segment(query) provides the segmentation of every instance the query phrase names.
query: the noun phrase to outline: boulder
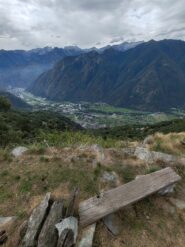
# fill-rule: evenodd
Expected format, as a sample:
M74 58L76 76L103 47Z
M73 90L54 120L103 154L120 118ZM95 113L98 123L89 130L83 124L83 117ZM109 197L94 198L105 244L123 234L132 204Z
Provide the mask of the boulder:
M96 223L94 224L93 224L87 227L83 230L81 240L78 246L81 247L92 247L93 245L93 240L95 232L96 227Z
M134 155L141 160L142 160L148 163L153 163L157 161L161 161L167 163L173 163L177 161L175 160L177 160L175 156L159 152L151 151L150 151L146 148L141 147L137 147L135 151Z
M18 157L25 153L28 149L28 148L20 146L15 148L14 148L11 153L14 157Z
M37 243L38 237L41 230L46 217L50 202L51 196L50 192L49 194L48 192L45 197L41 203L34 209L29 219L26 234L23 240L23 246L26 247L35 247Z

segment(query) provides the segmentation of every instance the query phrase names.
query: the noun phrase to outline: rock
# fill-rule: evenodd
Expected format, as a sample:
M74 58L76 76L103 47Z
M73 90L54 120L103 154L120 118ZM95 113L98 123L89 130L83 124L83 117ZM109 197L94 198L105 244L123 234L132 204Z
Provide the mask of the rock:
M150 135L146 137L143 142L143 147L147 147L145 146L149 145L153 143L153 136Z
M34 247L36 246L38 237L43 225L44 221L46 217L49 206L51 195L50 193L47 193L45 197L41 203L34 209L30 217L28 222L28 226L25 237L24 236L23 245L25 247Z
M181 199L173 198L169 198L169 200L172 204L173 205L178 209L180 210L184 210L185 208L185 201L179 200Z
M168 186L163 189L162 189L157 193L163 196L167 194L169 194L173 193L175 188L175 184L171 184L173 185Z
M117 235L121 232L121 223L122 223L120 219L117 215L118 214L112 213L114 214L109 214L109 215L103 218L103 222L108 229L112 234L116 236Z
M135 148L134 147L130 147L128 148L124 148L123 151L124 154L130 156L134 156L135 150Z
M14 216L10 217L0 217L0 230L4 230L5 226L11 224L13 224L17 218Z
M105 157L104 151L102 147L96 144L94 145L92 145L91 148L95 153L96 155L96 162L102 163L104 161Z
M135 151L134 155L138 158L149 163L153 163L157 161L161 161L167 163L173 163L177 160L175 156L159 152L150 151L146 148L141 147L137 147Z
M46 220L39 236L38 243L37 247L55 247L57 244L58 237L57 236L57 232L55 227L55 223L56 224L60 222L62 218L63 206L63 202L54 202L51 208Z
M28 148L19 146L19 147L14 148L11 153L14 157L19 157L20 156L28 150Z
M67 218L66 218L59 223L55 225L55 226L58 231L58 243L57 247L71 247L75 244L76 244L77 237L78 231L78 220L74 217L69 217Z
M94 224L93 224L89 226L84 229L82 235L81 240L78 246L81 247L92 247L93 243L93 240L95 232L96 227L96 223Z
M77 187L76 187L71 194L67 204L66 214L65 216L66 218L70 216L74 216L75 212L76 214L78 210L79 192L79 188Z
M102 176L101 180L103 181L101 182L110 182L114 184L115 186L119 186L120 184L120 180L118 175L113 171L114 172L109 172L105 171Z

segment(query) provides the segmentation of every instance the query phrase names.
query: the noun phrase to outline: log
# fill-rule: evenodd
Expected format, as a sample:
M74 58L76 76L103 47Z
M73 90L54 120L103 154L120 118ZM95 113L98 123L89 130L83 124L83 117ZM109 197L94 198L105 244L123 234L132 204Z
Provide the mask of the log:
M107 191L103 193L98 197L94 197L80 203L79 208L80 221L80 225L83 227L87 226L118 210L122 208L138 201L164 188L177 182L182 178L178 175L170 168L166 168L159 171L149 174L123 185L111 190Z
M54 202L47 217L40 234L39 236L38 243L37 247L55 247L57 244L58 239L57 232L56 227L55 229L55 224L59 223L62 219L63 206L63 202L56 202L58 201Z
M23 242L23 246L26 247L35 247L37 244L38 237L41 230L47 214L49 208L51 195L50 193L47 193L40 205L34 209L30 217L28 222L28 226L25 237L24 236Z
M75 245L76 243L78 232L78 220L74 217L69 217L62 220L62 222L55 225L55 226L58 231L58 237L59 235L57 247L71 247Z

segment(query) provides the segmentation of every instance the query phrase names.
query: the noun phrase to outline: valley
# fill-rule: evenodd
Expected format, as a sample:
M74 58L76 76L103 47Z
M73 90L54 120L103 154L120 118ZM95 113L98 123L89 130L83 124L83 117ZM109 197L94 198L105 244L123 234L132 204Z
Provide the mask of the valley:
M112 106L105 103L94 103L82 102L78 103L66 102L56 102L48 100L47 99L35 96L21 88L17 88L13 89L9 89L9 92L22 99L28 104L32 106L33 111L50 111L58 113L63 115L69 118L75 122L79 124L84 128L91 129L95 129L109 127L115 127L134 124L138 125L149 124L153 124L164 121L168 121L179 118L183 118L185 115L185 111L173 108L168 113L162 112L157 112L155 113L151 112L139 111L125 108L117 107Z

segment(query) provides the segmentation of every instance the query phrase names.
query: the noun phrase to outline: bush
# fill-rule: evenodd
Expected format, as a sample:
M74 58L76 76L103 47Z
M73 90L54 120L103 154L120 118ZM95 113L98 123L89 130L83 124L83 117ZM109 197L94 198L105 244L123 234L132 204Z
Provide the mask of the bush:
M0 96L0 111L5 111L5 112L9 110L10 110L11 106L11 103L10 102L6 97Z

